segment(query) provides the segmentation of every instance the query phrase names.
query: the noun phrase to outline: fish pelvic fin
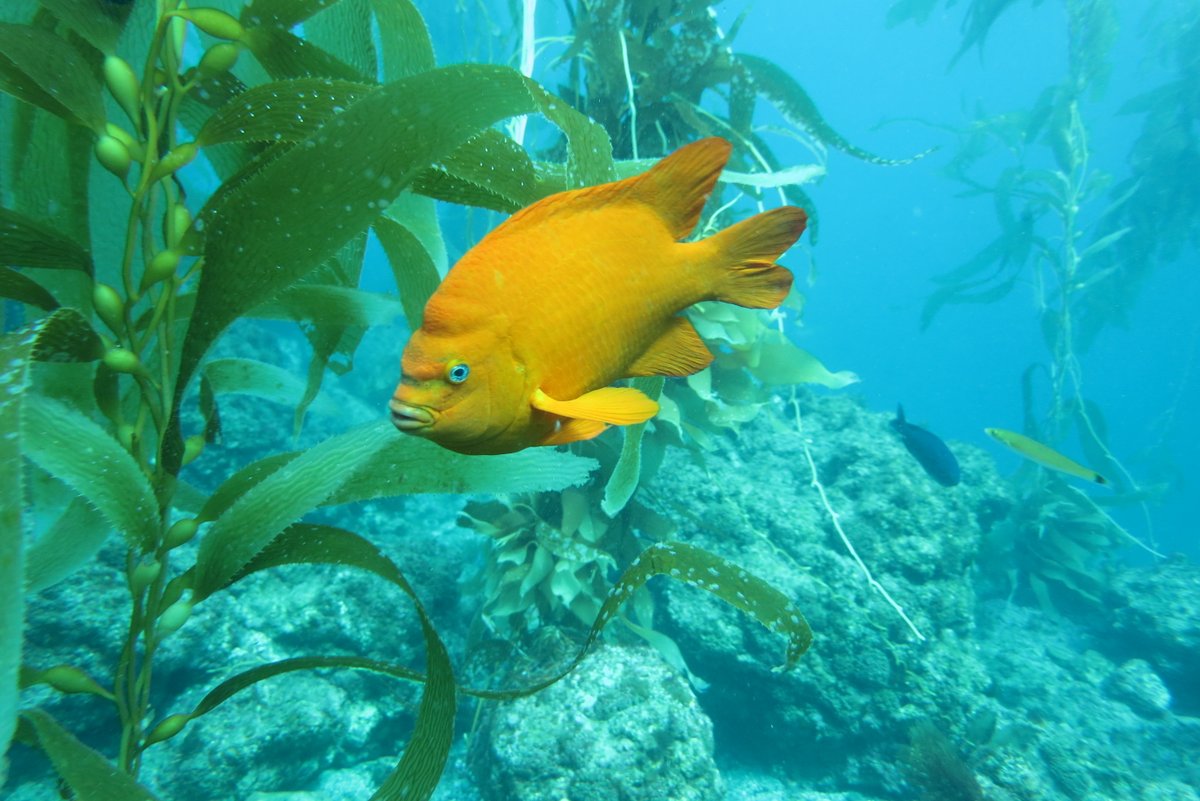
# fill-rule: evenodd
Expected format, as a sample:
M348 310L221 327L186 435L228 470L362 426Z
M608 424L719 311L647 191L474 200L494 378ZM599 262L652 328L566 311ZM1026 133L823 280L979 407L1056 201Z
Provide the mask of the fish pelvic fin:
M709 137L683 146L661 160L647 172L634 179L631 191L638 199L653 207L664 220L673 237L677 240L683 239L695 229L702 211L730 155L732 147L727 140L717 137Z
M608 426L603 422L579 419L563 419L556 429L540 441L538 445L549 446L560 445L592 439L604 431Z
M584 394L572 400L563 401L552 398L540 389L535 390L531 398L531 403L534 408L562 417L620 425L629 425L646 421L658 412L658 404L640 391L629 387L605 387Z
M685 376L698 372L708 366L713 360L713 355L704 344L693 325L685 317L673 317L669 327L630 367L628 376Z
M703 241L716 251L716 262L720 271L713 292L715 299L749 308L777 308L790 291L793 279L791 272L773 262L795 243L805 229L807 216L799 207L785 206L758 214L736 224Z

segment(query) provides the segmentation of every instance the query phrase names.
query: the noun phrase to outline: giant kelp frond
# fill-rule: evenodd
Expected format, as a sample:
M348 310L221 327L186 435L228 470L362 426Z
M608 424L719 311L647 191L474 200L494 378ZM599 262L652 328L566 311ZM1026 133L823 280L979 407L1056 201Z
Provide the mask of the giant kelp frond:
M333 0L257 0L237 13L167 1L89 17L67 0L44 0L30 22L6 18L0 29L0 89L17 99L3 107L14 169L0 171L5 206L0 211L0 294L35 322L0 340L0 418L14 435L0 439L0 462L17 466L17 481L4 482L0 564L0 733L6 745L16 723L24 567L22 505L28 498L50 521L29 557L37 587L64 579L100 546L109 524L126 538L131 617L105 698L121 725L114 764L80 745L47 717L32 710L21 718L20 738L43 749L78 798L149 798L135 784L143 753L237 690L298 665L363 667L368 657L315 657L234 677L213 690L200 709L166 716L149 728L153 660L198 605L251 573L284 564L334 564L373 572L412 596L426 645L426 683L413 737L376 798L428 798L437 784L452 737L456 685L445 648L399 570L359 536L312 521L317 508L417 492L554 492L582 483L596 466L591 459L543 448L499 457L465 457L399 434L385 421L353 429L298 452L270 454L236 471L205 499L181 473L196 458L205 466L204 438L180 409L199 393L204 430L215 439L222 395L250 393L295 405L297 426L327 374L347 372L364 329L404 313L414 326L447 258L428 196L511 210L561 188L603 182L616 174L605 130L531 79L505 67L472 64L436 69L427 30L410 0L344 3ZM670 573L722 596L789 638L789 666L811 639L804 618L777 592L712 555L682 546L655 546L635 561L614 589L593 589L595 621L579 660L628 596L652 575ZM234 322L251 316L299 323L313 350L307 381L287 377L264 361L228 358L206 362L208 351ZM541 114L563 134L557 163L537 161L493 125L521 114ZM399 303L358 288L369 228L380 234L402 296ZM634 439L611 485L615 509L629 502L642 458ZM75 669L46 671L31 665L23 673L66 693ZM207 161L222 181L209 192L189 166ZM646 26L674 25L677 9L640 17ZM194 565L180 565L179 547L200 535ZM684 21L709 18L703 4L689 3ZM56 491L23 492L26 474ZM367 667L412 679L420 676L373 662ZM607 518L596 508L588 518L598 530ZM63 559L44 558L52 545Z

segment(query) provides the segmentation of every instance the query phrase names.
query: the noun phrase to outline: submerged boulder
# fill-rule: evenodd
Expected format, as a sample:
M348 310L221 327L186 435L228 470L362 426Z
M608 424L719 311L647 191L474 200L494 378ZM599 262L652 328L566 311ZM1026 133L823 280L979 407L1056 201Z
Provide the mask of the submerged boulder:
M564 680L533 696L495 706L474 738L471 761L482 796L488 801L659 801L715 801L724 797L724 786L714 760L712 726L685 680L647 647L606 646L597 650Z

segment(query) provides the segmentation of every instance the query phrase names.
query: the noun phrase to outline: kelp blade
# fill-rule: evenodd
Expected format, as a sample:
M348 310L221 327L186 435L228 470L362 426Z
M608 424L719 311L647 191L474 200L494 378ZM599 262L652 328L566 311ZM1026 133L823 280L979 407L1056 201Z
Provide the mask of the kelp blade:
M29 366L32 360L87 361L98 358L101 343L85 318L74 309L59 309L27 327L0 337L0 430L13 435L0 437L0 516L0 787L5 780L4 753L15 729L18 704L18 679L24 621L25 554L23 547L23 525L24 487L22 459L25 442L21 424L23 407L30 381Z
M209 711L240 690L266 678L294 670L327 667L347 667L371 670L413 680L424 680L425 686L412 735L397 766L372 798L381 801L424 801L432 796L444 769L452 741L456 701L456 684L448 654L418 597L397 566L368 541L351 532L324 525L298 524L289 528L273 540L223 586L227 586L254 572L285 564L328 564L352 567L373 573L399 587L412 601L420 621L426 645L427 676L401 668L381 669L385 664L358 657L308 657L288 660L259 667L232 677L210 691L188 717L195 718Z
M606 597L584 643L572 661L562 670L525 688L499 691L463 689L464 694L498 700L510 700L539 692L559 681L575 669L593 648L603 630L624 604L652 577L662 575L702 589L755 618L763 626L786 639L785 661L780 669L791 670L812 643L812 631L801 611L782 593L758 577L706 550L682 542L665 542L653 545L644 550L625 571Z
M22 711L19 738L40 748L48 757L65 784L69 787L77 801L157 801L155 796L98 753L82 743L44 711L36 709Z
M219 191L207 204L190 236L193 248L202 228L204 262L194 316L182 349L180 376L176 389L177 400L206 350L233 320L281 292L330 258L347 240L366 229L421 171L497 120L544 109L553 120L572 127L576 140L590 140L572 159L576 173L590 179L606 163L611 170L611 154L592 141L603 132L514 70L486 65L461 65L423 73L374 89L305 140L229 190ZM166 439L163 462L172 473L178 469L181 439L176 428Z
M32 395L26 399L21 415L24 438L24 452L30 459L90 501L111 525L126 537L131 547L143 551L150 549L155 541L158 523L158 506L152 487L134 459L109 433L62 402L47 397Z
M219 491L229 504L202 539L196 565L195 598L202 599L226 584L282 532L316 507L422 492L451 493L529 491L560 489L583 482L595 466L595 461L542 448L513 454L476 457L453 453L427 441L402 434L384 419L332 438L292 458L275 457L260 476L247 476L245 481L235 485L236 499Z

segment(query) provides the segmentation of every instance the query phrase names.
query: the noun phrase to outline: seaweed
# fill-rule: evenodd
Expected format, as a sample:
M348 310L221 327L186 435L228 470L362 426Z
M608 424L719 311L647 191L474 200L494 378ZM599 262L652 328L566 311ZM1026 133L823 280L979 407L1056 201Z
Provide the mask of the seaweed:
M970 767L955 750L945 735L930 721L921 721L912 727L910 734L910 745L903 751L903 765L909 781L921 788L921 798L925 801L983 801L984 797L976 776Z
M611 138L616 176L623 177L644 169L646 153L665 154L697 136L719 135L735 146L729 166L709 200L694 237L704 237L774 199L806 208L812 244L820 231L817 209L803 187L824 177L830 147L872 164L898 167L922 157L884 158L854 144L822 116L817 103L791 74L769 59L732 50L740 20L724 31L708 4L680 0L628 3L607 0L578 0L564 3L573 26L560 37L532 30L532 19L521 18L521 68L528 70L545 49L561 48L555 67L567 73L557 92L598 122ZM712 366L681 381L636 378L632 384L659 401L661 412L649 423L624 428L619 449L604 437L574 448L601 461L605 483L576 490L568 503L577 510L567 517L567 497L525 497L506 504L474 505L465 516L470 525L495 537L478 585L505 597L484 610L482 629L528 631L537 621L571 625L587 617L576 610L599 604L600 575L634 549L638 537L657 539L661 525L648 520L638 494L651 481L667 447L688 447L698 459L743 425L805 382L839 390L859 380L853 372L830 370L785 335L785 319L802 314L804 297L795 292L771 315L718 303L699 303L686 313L715 357ZM815 157L813 163L784 167L772 152L767 133L797 140ZM575 540L580 519L593 535L590 553L566 553L554 543ZM560 181L552 164L538 163L518 171L525 183ZM788 124L782 129L754 124L759 101L772 104ZM641 598L628 628L643 633L653 615L653 600ZM651 640L674 664L673 645L659 635ZM905 616L859 560L868 580ZM482 205L505 210L498 198L485 198Z
M997 303L1020 286L1032 286L1046 357L1028 366L1021 383L1025 434L1056 445L1074 433L1091 462L1113 476L1115 496L1106 502L1141 504L1147 532L1153 531L1145 500L1149 496L1110 449L1101 405L1085 394L1081 357L1103 328L1120 323L1133 291L1127 275L1149 269L1147 239L1159 239L1159 220L1178 214L1179 200L1161 192L1153 200L1141 194L1143 175L1137 164L1129 178L1119 181L1094 165L1086 100L1103 92L1110 69L1110 51L1119 31L1114 10L1109 0L1065 0L1067 69L1060 82L1045 87L1032 107L995 115L981 114L961 135L961 145L946 171L964 187L963 196L991 198L999 230L995 237L961 265L933 278L938 287L927 297L919 324L925 330L948 305ZM1133 539L1094 503L1043 472L1024 473L1018 481L1020 496L1007 527L1009 564L1020 576L1015 584L1028 583L1044 606L1050 605L1050 587L1060 587L1084 602L1097 605L1104 576L1093 567L1121 544L1133 543L1157 556L1152 547ZM992 23L1011 3L975 3L969 7L962 51L981 43ZM1000 170L985 174L980 165L999 151L1008 158Z
M211 444L221 439L221 400L233 392L295 401L297 431L328 373L349 371L362 330L402 311L414 325L446 259L428 198L511 210L561 188L605 181L616 172L605 130L526 76L506 67L470 63L438 68L422 18L409 0L256 0L201 8L172 0L84 11L81 4L49 0L6 5L0 25L0 90L13 98L3 108L11 169L3 173L0 250L6 318L0 342L0 460L11 479L0 484L0 735L43 750L69 790L80 798L154 798L138 781L144 753L254 683L302 669L363 669L424 685L413 731L399 762L373 798L430 798L447 761L458 695L503 699L543 689L573 670L634 591L658 574L703 587L785 637L790 668L812 641L804 618L785 596L718 557L682 543L656 543L635 556L612 587L593 586L595 618L573 662L529 687L482 691L459 685L448 651L400 569L361 534L319 522L320 508L418 492L557 492L584 483L597 465L591 457L543 449L496 457L465 457L395 432L385 420L350 428L300 451L268 454L236 470L207 495L191 486L193 477L213 468ZM284 564L333 564L371 573L400 590L415 607L425 646L424 672L364 656L300 656L259 666L221 681L191 710L164 714L150 704L155 661L202 603L246 577ZM123 537L130 612L118 660L107 677L89 677L76 667L22 664L23 593L64 581L94 558L110 527ZM312 344L312 361L304 383L266 362L208 356L233 323L249 318L295 321ZM113 762L80 741L42 709L22 708L23 690L35 685L102 698L120 725ZM562 132L558 162L539 164L493 126L524 114L541 114ZM358 289L366 233L373 228L384 243L401 297L399 302ZM35 517L54 518L35 538ZM202 168L213 170L219 182L209 189ZM200 422L183 412L198 399Z

